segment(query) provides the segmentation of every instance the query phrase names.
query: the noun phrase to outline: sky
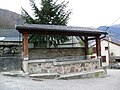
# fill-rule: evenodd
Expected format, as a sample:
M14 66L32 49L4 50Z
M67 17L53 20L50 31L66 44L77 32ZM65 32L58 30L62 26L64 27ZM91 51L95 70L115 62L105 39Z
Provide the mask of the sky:
M120 0L66 0L64 1L69 1L68 7L66 8L72 9L72 13L68 22L68 25L70 26L74 26L91 27L97 27L102 26L106 25L104 26L109 26L115 24L120 24L120 19L119 21L120 15ZM0 8L5 9L21 14L21 7L23 7L27 12L31 13L31 6L30 8L29 0L0 0ZM40 0L35 0L38 6L40 4ZM61 2L64 0L59 0L57 1Z

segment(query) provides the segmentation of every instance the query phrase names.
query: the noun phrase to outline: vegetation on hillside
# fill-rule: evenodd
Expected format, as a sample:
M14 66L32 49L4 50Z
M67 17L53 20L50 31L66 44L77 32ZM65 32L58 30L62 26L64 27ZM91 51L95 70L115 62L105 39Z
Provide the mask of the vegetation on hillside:
M2 9L0 9L0 28L15 28L15 24L22 24L23 22L21 15L18 14L14 12L8 10Z

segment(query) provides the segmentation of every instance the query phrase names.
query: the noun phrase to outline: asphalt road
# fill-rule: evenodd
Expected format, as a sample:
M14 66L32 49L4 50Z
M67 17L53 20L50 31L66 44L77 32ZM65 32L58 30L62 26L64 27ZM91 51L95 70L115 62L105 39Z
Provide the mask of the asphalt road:
M35 81L30 78L22 77L18 77L2 76L0 73L0 90L120 90L120 69L118 70L110 69L106 70L108 71L107 77L103 78L97 78L83 79L67 80L47 80L39 81Z

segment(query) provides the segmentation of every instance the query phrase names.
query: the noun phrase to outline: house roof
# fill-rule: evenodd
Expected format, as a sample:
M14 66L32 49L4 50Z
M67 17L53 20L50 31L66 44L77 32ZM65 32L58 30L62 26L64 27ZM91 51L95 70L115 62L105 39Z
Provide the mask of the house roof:
M109 40L107 39L109 38L106 38L102 39L108 42L109 41L109 42L114 44L120 46L120 41L114 38L112 38Z
M0 37L19 37L19 32L17 31L15 30L17 29L0 29Z
M118 46L120 46L120 41L114 38L112 38L109 40L108 39L108 37L105 38L100 40L103 41L107 41L107 42L110 41L109 42ZM94 41L93 41L90 46L95 46L96 45Z
M0 41L19 41L21 37L21 34L15 29L0 29Z
M82 27L68 26L53 25L48 25L34 24L27 24L23 25L17 25L16 28L20 33L22 33L26 31L28 31L28 33L32 33L33 35L33 33L37 34L40 33L38 34L43 34L58 35L69 35L74 36L87 35L92 36L104 34L104 35L108 33L107 32L96 30L98 29L87 27Z

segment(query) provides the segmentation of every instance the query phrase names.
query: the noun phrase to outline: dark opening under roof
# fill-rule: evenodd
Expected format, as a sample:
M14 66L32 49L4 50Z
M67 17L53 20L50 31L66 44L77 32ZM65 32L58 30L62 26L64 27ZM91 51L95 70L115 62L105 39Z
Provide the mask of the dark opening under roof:
M69 26L55 25L48 25L34 24L26 24L24 25L17 25L16 28L20 33L26 32L26 31L30 34L41 34L45 35L43 34L48 35L63 35L70 36L68 35L75 36L83 36L81 35L85 36L86 35L91 36L102 35L102 34L106 35L107 33L107 32L96 30L98 29L87 27L81 27Z

